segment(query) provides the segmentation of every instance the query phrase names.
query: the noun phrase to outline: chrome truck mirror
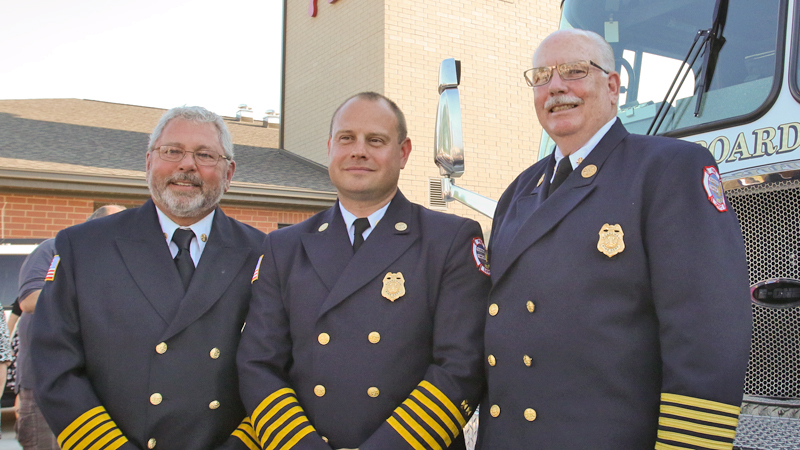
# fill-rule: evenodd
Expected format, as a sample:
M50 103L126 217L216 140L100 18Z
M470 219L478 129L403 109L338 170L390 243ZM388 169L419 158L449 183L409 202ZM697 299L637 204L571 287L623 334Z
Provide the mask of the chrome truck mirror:
M496 207L497 202L462 188L455 185L453 179L461 176L464 172L464 153L460 99L458 89L460 82L460 61L450 58L442 61L440 66L438 91L440 95L436 123L434 149L434 160L442 177L442 192L444 200L449 202L456 200L485 215L492 218Z
M460 61L450 58L442 61L440 66L438 91L440 95L436 122L434 159L439 169L441 176L454 178L462 175L464 171L464 154L460 99L458 89L460 81Z

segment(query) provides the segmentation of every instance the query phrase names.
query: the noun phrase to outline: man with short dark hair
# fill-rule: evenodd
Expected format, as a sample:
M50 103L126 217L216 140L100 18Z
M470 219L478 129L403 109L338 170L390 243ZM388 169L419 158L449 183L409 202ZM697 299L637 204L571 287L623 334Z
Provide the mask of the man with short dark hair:
M200 107L179 107L165 113L150 138L146 161L147 180L152 198L141 207L65 229L56 236L56 250L33 322L33 358L38 402L62 448L130 449L143 448L183 449L252 448L253 441L237 387L235 354L250 298L250 276L258 256L255 251L265 234L226 216L218 205L234 174L233 148L228 130L219 116Z
M253 277L253 299L238 354L241 393L262 448L341 449L465 448L462 428L473 413L483 384L481 368L483 313L489 282L480 227L475 221L432 211L407 201L396 185L412 149L401 110L391 101L376 93L361 93L345 101L333 116L328 144L330 177L338 192L338 204L300 224L271 233L263 243L263 255Z
M540 44L526 77L533 88L537 118L557 146L553 154L524 171L503 193L494 217L490 249L493 287L489 299L485 338L488 393L482 401L478 449L604 450L732 449L749 352L751 321L745 253L737 218L725 199L715 161L706 149L677 139L630 135L616 117L620 81L611 47L596 33L573 29L554 32Z

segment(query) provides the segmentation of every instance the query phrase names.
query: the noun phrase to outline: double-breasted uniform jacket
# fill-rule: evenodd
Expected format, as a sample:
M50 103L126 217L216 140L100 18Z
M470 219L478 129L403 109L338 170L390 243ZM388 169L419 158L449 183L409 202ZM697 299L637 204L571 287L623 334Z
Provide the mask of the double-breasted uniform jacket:
M36 379L36 396L40 407L63 449L114 449L153 448L172 449L253 448L252 429L248 424L238 391L235 356L250 297L250 280L264 233L225 216L221 209L216 210L208 240L186 293L161 229L154 204L149 200L144 206L62 230L56 237L56 256L34 316L32 352Z
M698 145L672 139L630 135L618 120L593 150L550 197L546 197L555 159L546 158L522 173L504 193L497 207L489 248L493 286L487 308L485 343L488 392L482 403L478 449L626 449L731 448L741 402L751 334L751 313L743 239L733 210L724 198L711 154Z
M241 394L263 448L302 449L352 448L389 450L393 449L464 448L462 429L474 410L483 385L483 333L485 304L490 278L481 272L485 257L475 258L472 251L483 252L480 226L474 221L428 210L410 202L398 191L386 212L359 250L354 254L338 204L300 224L270 233L262 245L263 256L253 282L253 299L238 354Z

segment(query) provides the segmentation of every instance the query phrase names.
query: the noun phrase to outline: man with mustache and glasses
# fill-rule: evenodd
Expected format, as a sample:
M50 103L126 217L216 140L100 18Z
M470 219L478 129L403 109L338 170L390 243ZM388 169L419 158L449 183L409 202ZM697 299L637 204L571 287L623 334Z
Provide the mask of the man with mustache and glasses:
M732 449L749 353L751 318L745 250L735 214L725 198L715 161L706 148L671 138L630 135L616 117L620 80L611 46L595 33L574 29L554 32L541 43L533 57L534 68L524 74L533 88L535 109L540 123L557 145L553 154L524 171L505 191L495 213L489 251L493 287L488 301L485 334L487 393L482 399L478 448L556 450Z
M166 112L152 133L146 156L146 175L152 198L140 207L62 230L56 237L56 249L34 317L32 351L36 380L35 394L39 405L62 448L133 449L253 449L252 430L239 396L235 356L250 297L250 279L258 257L256 251L265 234L226 216L217 204L228 189L236 167L230 135L221 117L201 107L177 107Z
M398 178L412 150L403 114L396 104L380 94L365 91L346 100L333 114L328 143L329 173L338 195L338 204L301 223L269 234L262 247L264 255L253 279L253 298L238 354L241 393L262 449L335 449L386 450L466 448L462 428L471 416L483 388L482 351L483 309L490 285L479 224L471 220L426 209L407 200L398 189Z

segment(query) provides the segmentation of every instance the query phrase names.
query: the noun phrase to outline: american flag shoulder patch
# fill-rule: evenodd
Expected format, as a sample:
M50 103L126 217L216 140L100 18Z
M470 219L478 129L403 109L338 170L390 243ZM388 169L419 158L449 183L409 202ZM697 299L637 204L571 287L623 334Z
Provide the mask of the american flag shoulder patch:
M261 255L258 260L253 276L251 282L251 284L257 280L259 276L260 265L262 261L264 255Z
M46 274L45 281L53 281L55 276L56 270L60 261L60 259L59 255L55 255L52 261Z

